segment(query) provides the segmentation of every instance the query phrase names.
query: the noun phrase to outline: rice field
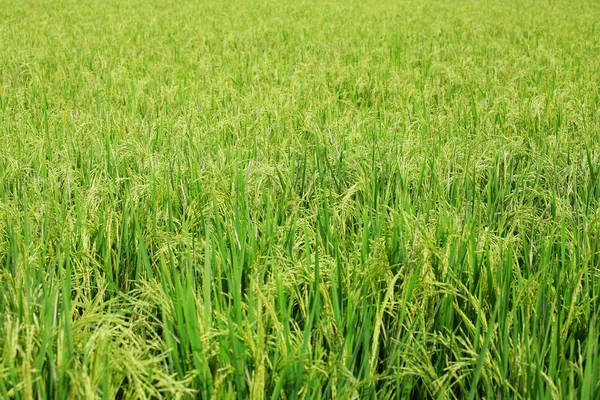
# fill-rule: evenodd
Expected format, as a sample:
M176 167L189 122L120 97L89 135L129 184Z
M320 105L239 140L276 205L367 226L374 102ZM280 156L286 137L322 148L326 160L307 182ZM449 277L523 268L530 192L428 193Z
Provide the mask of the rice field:
M592 0L448 0L302 0L128 0L25 0L18 2L0 1L0 399L600 399L600 3Z

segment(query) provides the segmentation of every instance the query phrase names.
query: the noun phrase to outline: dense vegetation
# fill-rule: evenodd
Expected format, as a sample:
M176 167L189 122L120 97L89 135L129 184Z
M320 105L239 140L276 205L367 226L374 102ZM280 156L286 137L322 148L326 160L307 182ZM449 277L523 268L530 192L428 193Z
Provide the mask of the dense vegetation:
M406 398L599 398L600 392L600 7L596 1L300 1L104 1L0 1L0 397L12 399L137 398L367 399Z

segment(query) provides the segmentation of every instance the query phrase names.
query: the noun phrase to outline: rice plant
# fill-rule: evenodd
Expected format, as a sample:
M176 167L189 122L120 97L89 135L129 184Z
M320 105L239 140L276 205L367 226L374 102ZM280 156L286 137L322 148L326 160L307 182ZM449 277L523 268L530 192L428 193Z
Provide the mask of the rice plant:
M0 3L0 395L1 399L492 399L600 399L600 6L593 0L424 1L152 0L27 0Z

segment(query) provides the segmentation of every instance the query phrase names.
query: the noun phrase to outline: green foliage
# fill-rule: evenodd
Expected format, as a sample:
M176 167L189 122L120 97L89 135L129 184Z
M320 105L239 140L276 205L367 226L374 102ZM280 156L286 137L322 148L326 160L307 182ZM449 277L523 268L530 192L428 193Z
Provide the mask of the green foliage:
M600 397L600 110L600 8L592 1L343 1L116 1L29 1L0 3L0 397L9 399L250 398L254 399L555 398L591 399Z

